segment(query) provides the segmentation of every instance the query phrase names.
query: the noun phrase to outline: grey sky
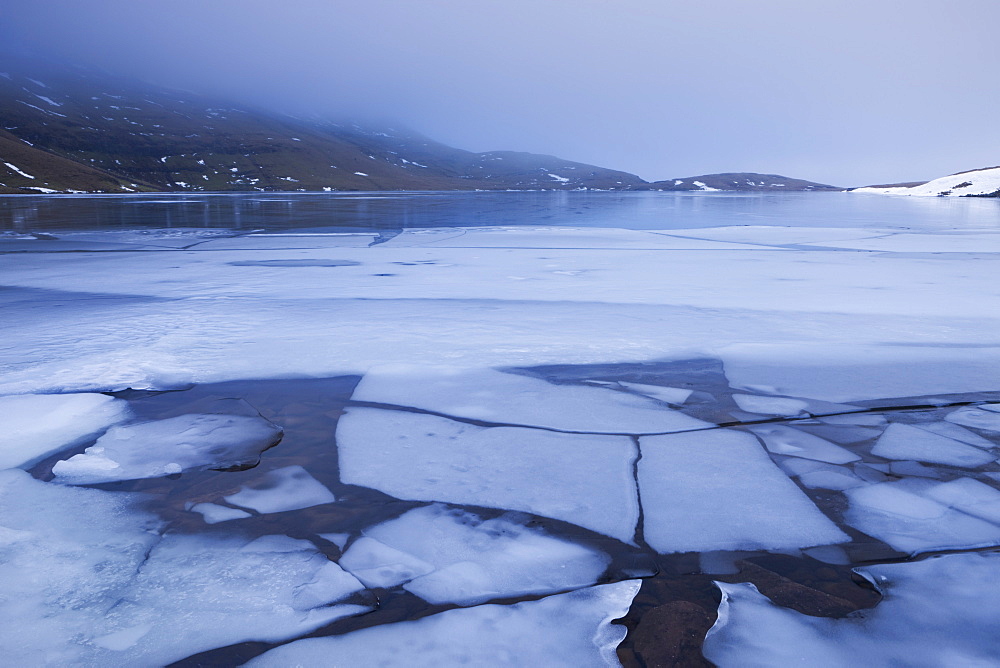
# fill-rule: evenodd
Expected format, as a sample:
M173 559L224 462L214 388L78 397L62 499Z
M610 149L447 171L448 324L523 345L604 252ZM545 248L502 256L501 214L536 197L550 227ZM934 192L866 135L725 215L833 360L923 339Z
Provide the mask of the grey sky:
M539 152L633 172L649 180L723 171L770 172L840 185L926 179L961 170L1000 164L998 0L881 0L830 2L807 0L615 0L174 0L160 3L123 0L5 0L0 34L58 57L67 57L158 83L286 110L394 118L441 141L470 150L512 149Z

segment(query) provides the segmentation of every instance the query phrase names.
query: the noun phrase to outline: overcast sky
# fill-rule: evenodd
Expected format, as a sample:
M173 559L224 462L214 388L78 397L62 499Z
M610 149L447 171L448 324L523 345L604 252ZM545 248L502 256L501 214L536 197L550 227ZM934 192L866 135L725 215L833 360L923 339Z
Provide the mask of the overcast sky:
M844 186L927 179L962 170L1000 164L1000 36L1000 0L686 0L166 0L2 0L0 39L157 83L285 110L395 119L438 140L469 150L522 149L624 170L652 180L726 171L775 173Z

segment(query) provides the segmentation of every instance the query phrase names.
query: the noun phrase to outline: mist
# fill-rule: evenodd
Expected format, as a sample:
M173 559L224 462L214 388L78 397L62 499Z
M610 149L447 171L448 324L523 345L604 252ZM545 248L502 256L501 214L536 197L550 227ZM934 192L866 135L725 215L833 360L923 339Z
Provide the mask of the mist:
M1000 21L1000 5L996 0L808 3L779 0L698 2L563 0L288 1L281 4L261 0L142 3L119 0L7 0L0 30L0 40L55 58L97 66L117 74L288 113L391 120L465 150L526 150L632 172L650 181L730 170L773 173L843 186L930 179L948 173L997 164L1000 128L996 121L1000 84L993 71L1000 58L994 26Z

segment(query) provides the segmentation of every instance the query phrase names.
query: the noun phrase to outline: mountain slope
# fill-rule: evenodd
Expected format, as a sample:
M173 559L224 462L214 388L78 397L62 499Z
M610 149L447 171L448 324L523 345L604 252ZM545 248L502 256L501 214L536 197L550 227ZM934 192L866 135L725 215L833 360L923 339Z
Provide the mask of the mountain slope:
M1000 197L1000 167L990 167L962 172L933 180L922 184L907 186L884 187L872 186L851 190L853 192L898 195L921 196L962 196L985 197Z
M4 57L0 62L0 116L4 130L21 143L90 168L88 175L59 180L40 168L55 190L116 190L141 189L187 191L290 190L572 189L579 188L623 189L646 182L634 175L537 154L506 152L476 153L448 147L413 132L311 121L225 105L194 95L125 80L82 68L45 65L33 60ZM29 187L14 171L6 183L6 192L22 192ZM16 163L0 146L0 162ZM99 185L95 185L96 173L104 173Z
M671 191L785 191L842 190L842 188L778 175L753 173L719 173L658 181L639 186L635 189L646 190Z
M118 192L137 189L126 182L105 172L34 147L5 131L0 131L0 194L31 192L39 193L76 191L97 192Z

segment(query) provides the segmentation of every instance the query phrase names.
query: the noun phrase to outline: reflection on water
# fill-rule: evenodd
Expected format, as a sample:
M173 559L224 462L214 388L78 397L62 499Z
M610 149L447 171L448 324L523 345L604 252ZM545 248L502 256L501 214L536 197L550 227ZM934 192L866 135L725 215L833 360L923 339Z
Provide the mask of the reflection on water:
M671 229L733 225L784 225L818 227L870 227L920 230L994 228L1000 223L1000 200L975 198L922 198L840 193L707 193L599 192L424 192L420 193L256 193L189 195L122 195L0 196L0 231L32 232L46 230L158 228L290 229L337 228L343 231L391 232L409 228L514 225Z

